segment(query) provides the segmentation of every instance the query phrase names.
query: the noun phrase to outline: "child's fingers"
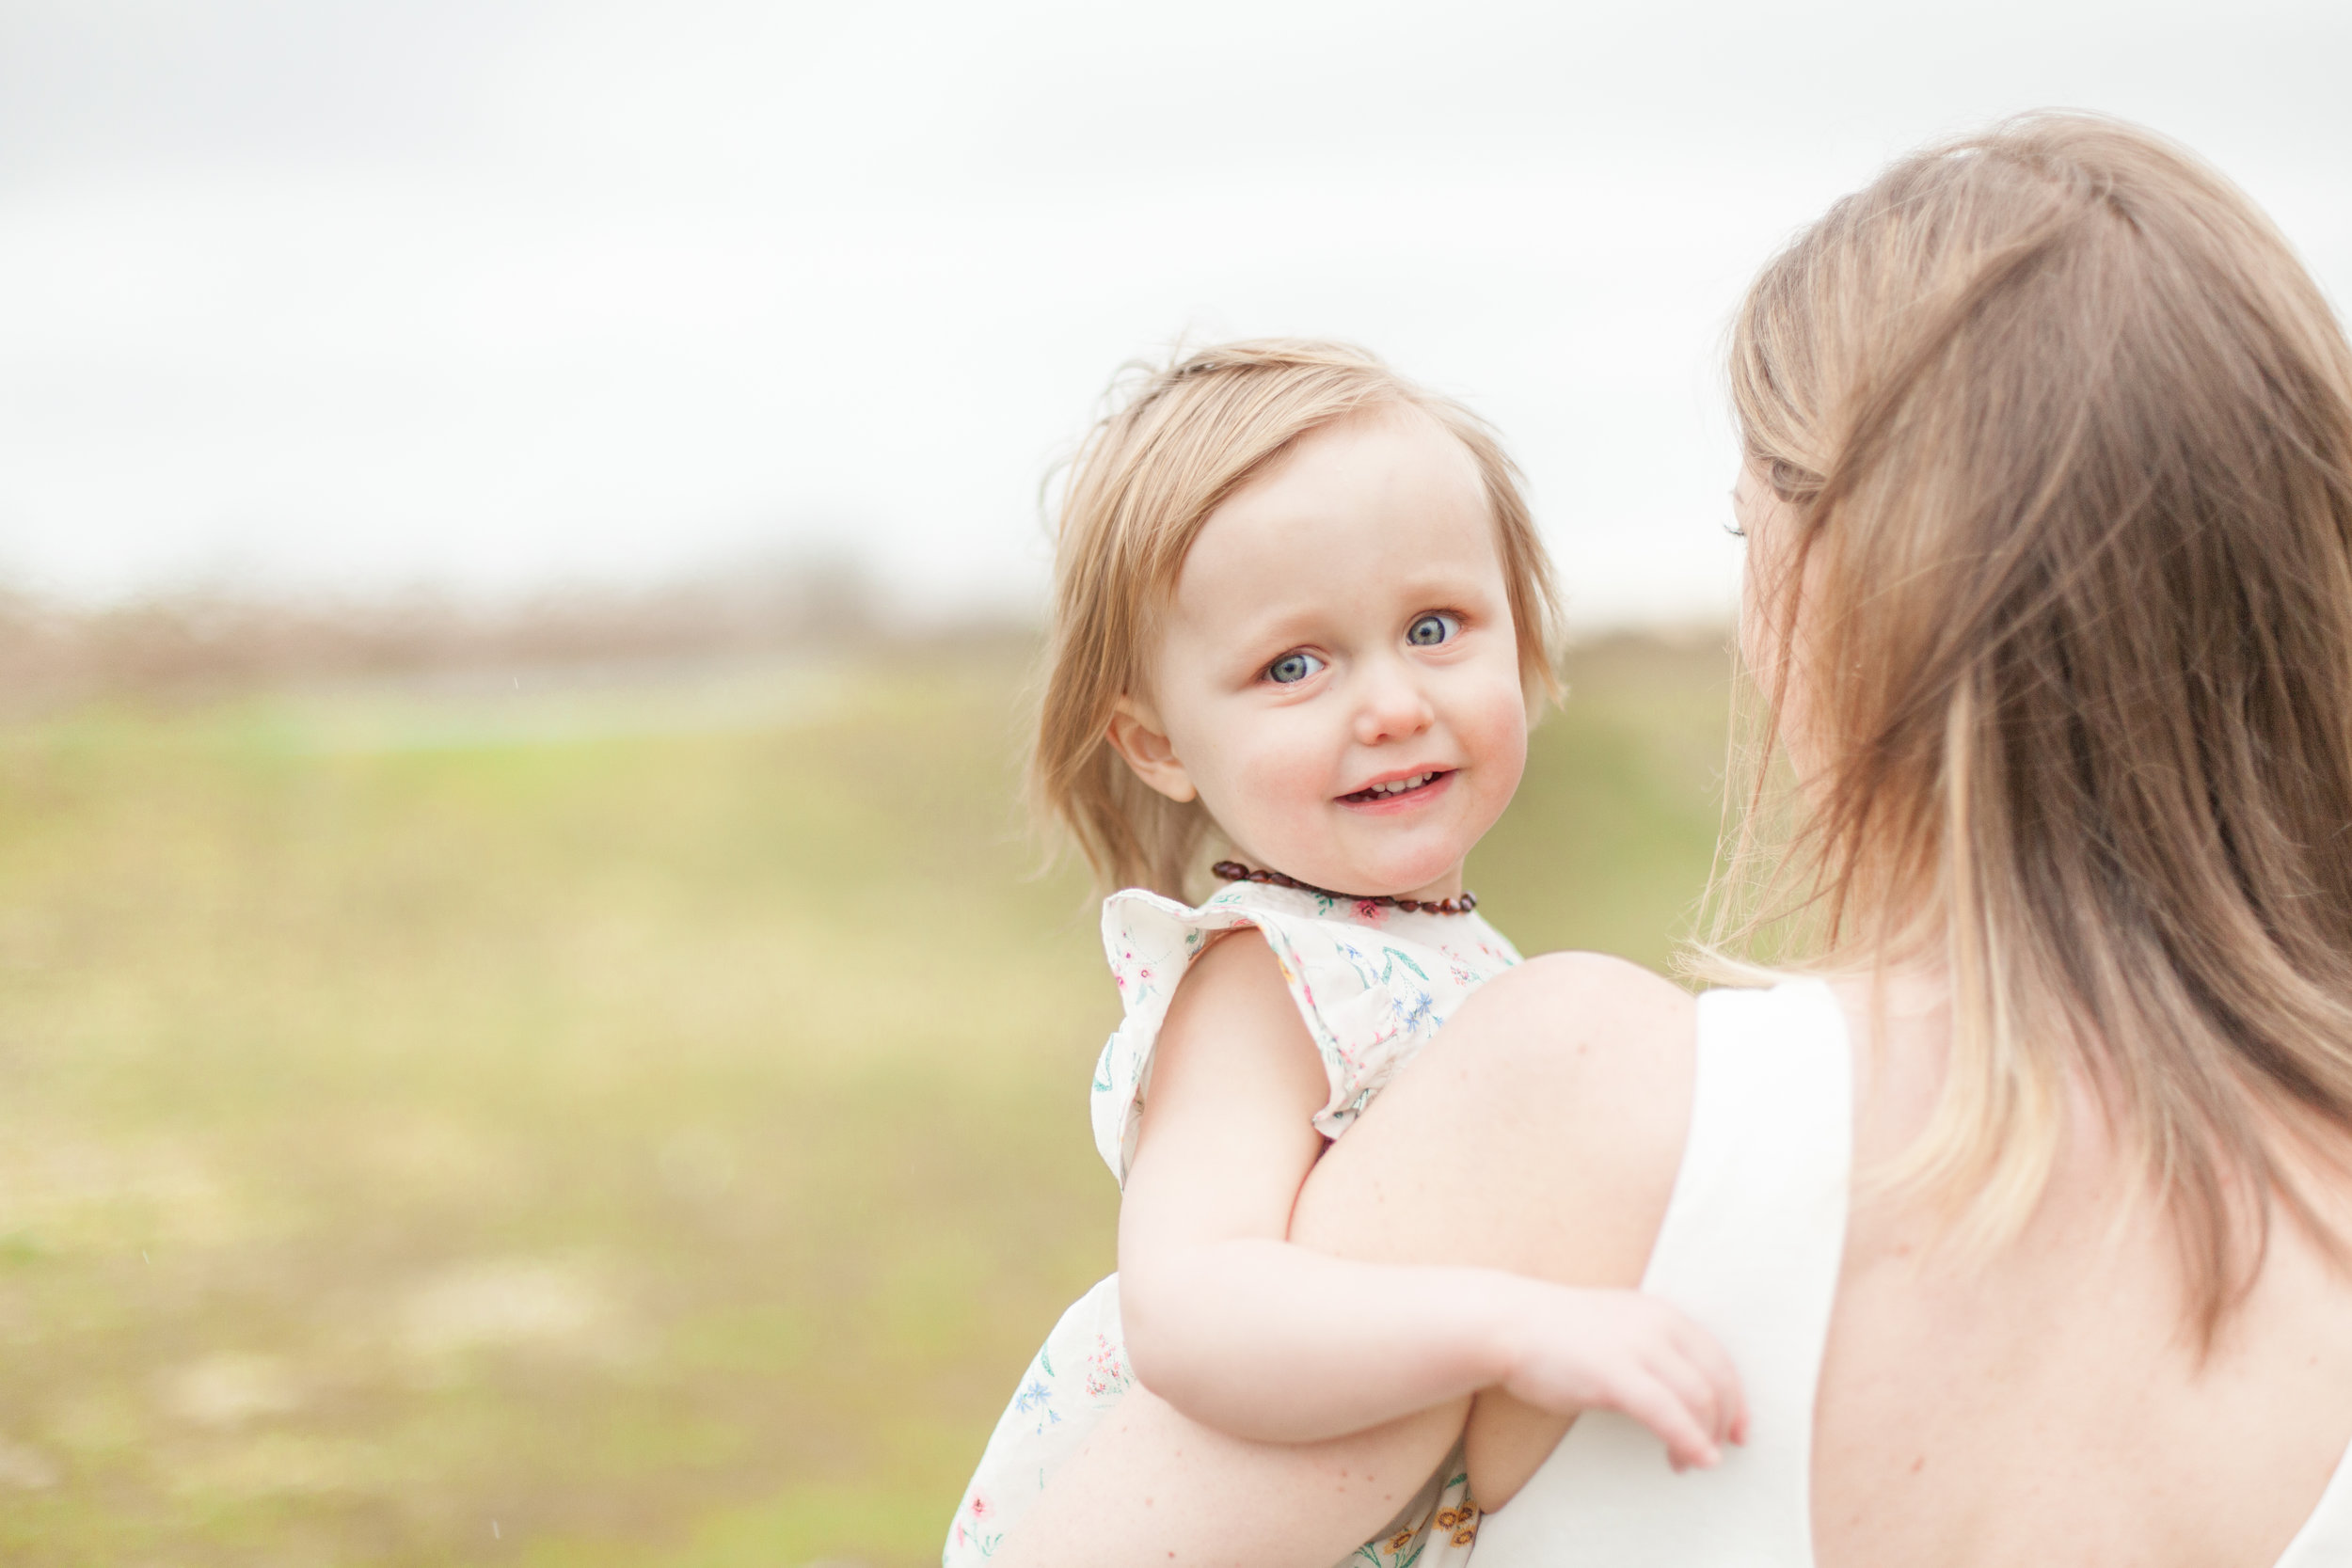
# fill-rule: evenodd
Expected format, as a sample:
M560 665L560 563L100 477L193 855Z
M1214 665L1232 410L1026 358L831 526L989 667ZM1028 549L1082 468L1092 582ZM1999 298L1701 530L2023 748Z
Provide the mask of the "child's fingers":
M1745 1443L1747 1417L1744 1387L1729 1356L1714 1337L1683 1318L1676 1342L1715 1390L1719 1423L1717 1435L1735 1443Z
M1645 1359L1650 1376L1664 1385L1713 1444L1724 1440L1727 1424L1717 1387L1699 1366L1680 1351L1679 1347L1668 1342Z
M1718 1340L1679 1312L1661 1304L1663 1340L1654 1370L1670 1361L1677 1369L1675 1380L1693 1407L1704 1412L1710 1431L1718 1440L1742 1440L1746 1422L1744 1393L1736 1370ZM1706 1394L1703 1399L1691 1385L1692 1378L1705 1385Z
M1610 1385L1607 1402L1647 1428L1666 1444L1669 1457L1677 1469L1691 1466L1710 1467L1719 1461L1720 1452L1692 1411L1666 1384L1644 1372L1632 1372Z

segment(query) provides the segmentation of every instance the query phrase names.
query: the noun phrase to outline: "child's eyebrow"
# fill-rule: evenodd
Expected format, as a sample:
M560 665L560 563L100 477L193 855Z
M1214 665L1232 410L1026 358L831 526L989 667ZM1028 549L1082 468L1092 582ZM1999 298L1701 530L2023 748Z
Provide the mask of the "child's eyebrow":
M1327 634L1336 626L1354 632L1360 612L1353 607L1335 610L1330 605L1319 602L1269 608L1260 612L1239 616L1230 632L1235 644L1279 652L1295 643ZM1395 586L1394 596L1400 605L1399 619L1430 610L1463 610L1486 596L1478 585L1467 578L1429 576L1402 581Z
M1454 601L1466 601L1486 596L1486 586L1476 574L1458 572L1449 573L1434 572L1429 575L1403 580L1397 584L1398 598L1412 602L1415 610L1455 608Z
M1273 610L1260 615L1240 617L1233 629L1235 641L1244 645L1271 647L1307 639L1327 628L1330 618L1321 606L1300 606L1292 608Z

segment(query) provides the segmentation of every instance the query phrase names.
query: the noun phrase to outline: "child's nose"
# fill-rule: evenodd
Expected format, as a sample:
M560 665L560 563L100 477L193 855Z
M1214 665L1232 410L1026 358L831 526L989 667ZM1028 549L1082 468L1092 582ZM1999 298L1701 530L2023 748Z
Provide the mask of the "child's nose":
M1369 746L1408 737L1425 731L1434 721L1434 711L1418 684L1400 671L1379 670L1368 673L1370 679L1355 719L1355 736L1359 743Z

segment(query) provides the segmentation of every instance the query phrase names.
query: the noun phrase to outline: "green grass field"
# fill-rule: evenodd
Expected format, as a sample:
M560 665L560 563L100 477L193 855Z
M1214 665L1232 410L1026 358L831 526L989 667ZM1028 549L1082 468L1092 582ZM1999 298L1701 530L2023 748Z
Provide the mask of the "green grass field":
M1079 878L1039 878L1015 809L1019 657L980 650L746 675L246 697L162 712L95 708L0 728L0 1559L22 1564L760 1564L927 1562L1009 1384L1061 1306L1110 1265L1116 1191L1089 1147L1085 1085L1116 1006ZM1572 701L1540 731L1521 799L1471 863L1486 912L1527 951L1580 944L1662 961L1707 876L1726 696L1723 655L1616 644L1571 662Z

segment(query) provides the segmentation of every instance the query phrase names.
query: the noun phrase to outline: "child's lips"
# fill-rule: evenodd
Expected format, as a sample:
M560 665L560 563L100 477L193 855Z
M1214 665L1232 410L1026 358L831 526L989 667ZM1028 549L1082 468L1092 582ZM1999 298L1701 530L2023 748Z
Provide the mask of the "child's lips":
M1449 768L1432 768L1397 780L1384 782L1336 799L1338 803L1361 815L1395 815L1412 810L1445 793L1457 770Z

